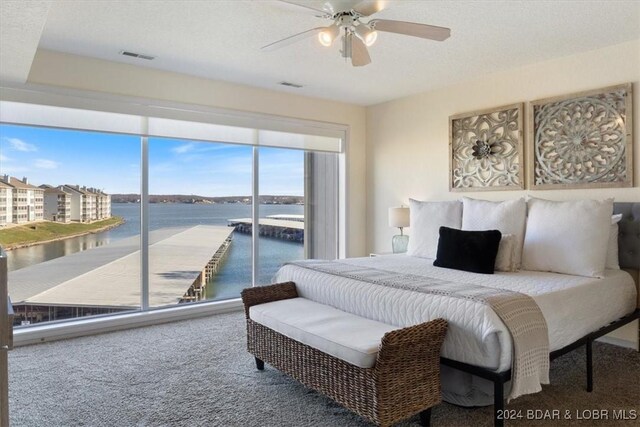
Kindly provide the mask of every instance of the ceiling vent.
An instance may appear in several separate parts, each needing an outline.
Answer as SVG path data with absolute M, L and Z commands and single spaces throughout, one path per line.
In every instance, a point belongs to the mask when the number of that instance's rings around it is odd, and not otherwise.
M 301 88 L 304 86 L 290 82 L 283 81 L 278 84 L 281 85 L 294 88 Z
M 132 52 L 123 50 L 119 52 L 121 55 L 136 58 L 147 60 L 151 60 L 155 59 L 155 56 Z

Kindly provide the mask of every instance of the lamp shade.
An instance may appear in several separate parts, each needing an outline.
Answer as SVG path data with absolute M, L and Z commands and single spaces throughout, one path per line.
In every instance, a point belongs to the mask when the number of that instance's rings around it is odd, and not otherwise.
M 336 37 L 340 34 L 340 27 L 335 23 L 334 23 L 318 33 L 318 38 L 320 42 L 323 46 L 327 47 L 331 46 Z
M 377 38 L 377 32 L 373 29 L 367 25 L 361 24 L 355 28 L 355 33 L 358 38 L 367 46 L 372 46 L 375 42 Z
M 409 207 L 393 207 L 389 209 L 389 227 L 408 227 L 410 224 L 410 211 Z

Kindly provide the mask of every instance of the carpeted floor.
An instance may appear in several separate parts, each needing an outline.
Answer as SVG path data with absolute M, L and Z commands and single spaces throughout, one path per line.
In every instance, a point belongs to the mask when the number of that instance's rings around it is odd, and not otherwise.
M 10 352 L 10 414 L 12 426 L 279 426 L 368 426 L 361 419 L 329 400 L 309 390 L 268 366 L 262 373 L 255 369 L 253 359 L 245 350 L 244 316 L 239 312 L 194 320 L 18 348 Z M 591 394 L 585 391 L 584 351 L 573 352 L 553 362 L 551 374 L 552 385 L 544 387 L 542 393 L 521 397 L 506 407 L 511 410 L 521 411 L 525 419 L 506 425 L 638 425 L 638 421 L 612 421 L 613 410 L 636 411 L 640 416 L 640 353 L 604 344 L 596 344 L 594 348 L 595 391 Z M 433 409 L 432 426 L 492 426 L 492 407 L 469 409 L 443 404 Z M 537 410 L 560 410 L 563 418 L 567 410 L 572 416 L 572 421 L 544 421 L 526 420 L 526 409 Z M 576 421 L 576 410 L 588 414 L 595 410 L 609 410 L 609 421 Z M 418 425 L 417 416 L 401 425 Z

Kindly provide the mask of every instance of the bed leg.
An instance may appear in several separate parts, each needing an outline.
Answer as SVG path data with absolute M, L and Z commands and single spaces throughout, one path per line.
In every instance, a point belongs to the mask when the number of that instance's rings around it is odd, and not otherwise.
M 501 380 L 494 380 L 494 427 L 504 427 L 504 382 Z
M 432 407 L 420 412 L 420 425 L 424 427 L 428 427 L 430 426 L 431 412 Z
M 592 340 L 587 340 L 586 345 L 586 359 L 587 381 L 587 391 L 592 393 L 593 389 L 593 377 L 592 354 Z
M 256 368 L 261 371 L 264 370 L 264 361 L 256 357 L 255 358 Z

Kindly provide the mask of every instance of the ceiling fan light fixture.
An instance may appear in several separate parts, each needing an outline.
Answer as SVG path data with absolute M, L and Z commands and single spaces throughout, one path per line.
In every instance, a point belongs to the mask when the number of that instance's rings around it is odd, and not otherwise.
M 335 23 L 327 27 L 322 31 L 318 33 L 318 39 L 321 44 L 326 47 L 331 46 L 333 42 L 339 34 L 341 28 Z
M 310 5 L 308 0 L 278 0 L 282 3 L 297 7 L 301 10 L 312 11 L 317 17 L 329 20 L 330 25 L 317 27 L 297 33 L 261 47 L 261 51 L 272 51 L 310 37 L 317 35 L 319 43 L 326 47 L 330 47 L 341 35 L 342 43 L 341 55 L 346 59 L 351 59 L 351 64 L 355 67 L 362 67 L 372 62 L 367 48 L 376 43 L 378 32 L 391 33 L 437 41 L 443 41 L 450 37 L 451 33 L 450 28 L 426 24 L 386 19 L 371 19 L 370 16 L 382 10 L 385 6 L 386 0 L 322 0 L 324 4 L 321 9 Z M 366 24 L 361 19 L 367 20 Z
M 356 27 L 354 31 L 357 37 L 368 47 L 373 45 L 377 39 L 378 32 L 372 28 L 365 24 L 361 24 Z

